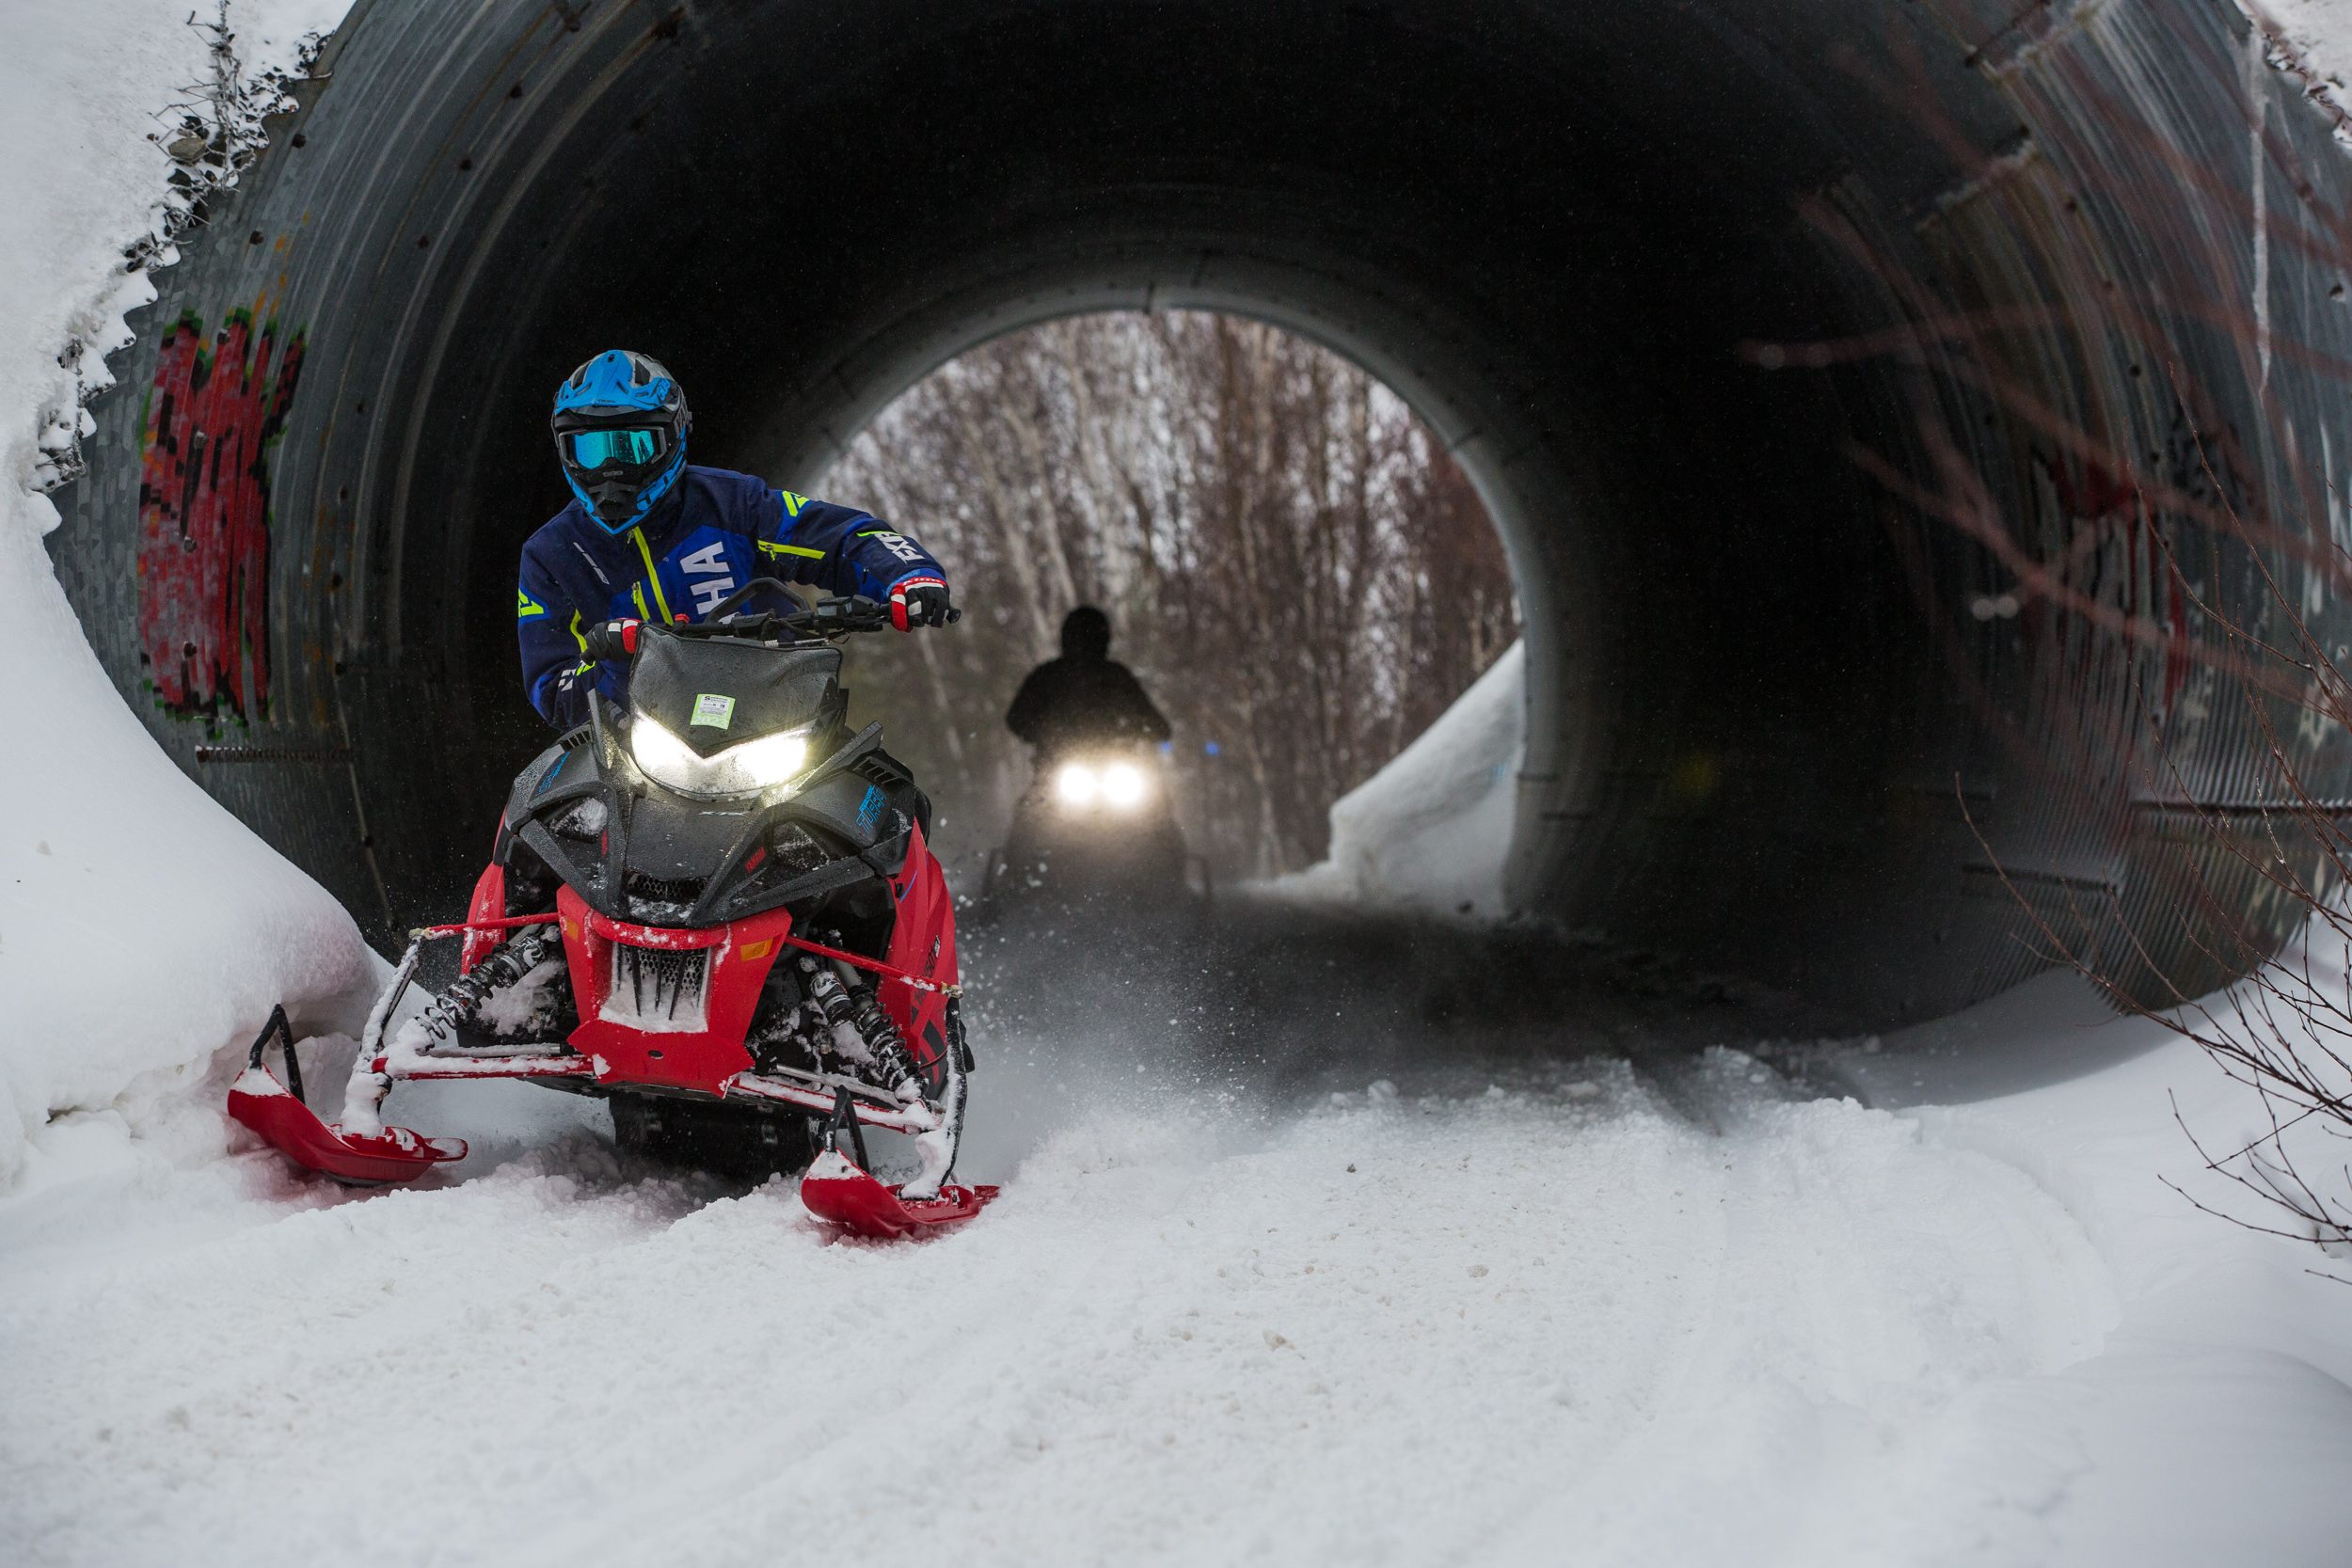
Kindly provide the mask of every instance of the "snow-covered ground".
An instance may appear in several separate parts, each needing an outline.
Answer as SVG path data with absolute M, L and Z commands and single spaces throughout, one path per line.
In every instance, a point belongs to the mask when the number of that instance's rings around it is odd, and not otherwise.
M 36 442 L 97 363 L 56 364 L 70 338 L 103 347 L 141 284 L 117 268 L 122 246 L 151 228 L 165 166 L 151 117 L 208 68 L 183 5 L 80 0 L 12 31 L 0 203 L 0 723 L 12 740 L 0 807 L 0 1564 L 1007 1562 L 2342 1563 L 2341 1493 L 2352 1461 L 2352 1294 L 2307 1272 L 2320 1253 L 2201 1216 L 2159 1179 L 2224 1203 L 2170 1117 L 2226 1141 L 2254 1126 L 2251 1109 L 2199 1055 L 2132 1023 L 2083 1036 L 2057 985 L 1842 1064 L 1851 1084 L 1889 1110 L 1801 1095 L 1757 1058 L 1722 1050 L 1675 1076 L 1543 1040 L 1430 1053 L 1418 1078 L 1307 1101 L 1274 1076 L 1216 1081 L 1095 1038 L 984 1037 L 969 1176 L 1008 1181 L 1003 1200 L 962 1233 L 900 1247 L 831 1241 L 780 1184 L 747 1193 L 618 1164 L 596 1106 L 519 1085 L 400 1091 L 397 1117 L 477 1140 L 474 1158 L 416 1191 L 356 1196 L 224 1148 L 218 1053 L 284 995 L 326 1028 L 368 990 L 373 965 L 342 911 L 171 769 L 113 695 L 47 569 Z M 1331 873 L 1343 900 L 1454 909 L 1489 892 L 1424 874 L 1507 821 L 1515 673 L 1501 667 L 1415 762 L 1351 807 Z M 308 0 L 240 25 L 280 51 L 340 0 Z M 129 888 L 150 908 L 193 911 L 124 954 L 118 916 Z M 2104 1069 L 2005 1097 L 2061 1058 Z
M 1788 1096 L 1777 1073 L 1729 1051 L 1665 1087 L 1615 1060 L 1468 1059 L 1437 1073 L 1449 1093 L 1364 1091 L 1308 1105 L 1232 1085 L 1212 1095 L 1088 1050 L 1008 1043 L 982 1070 L 980 1175 L 1009 1177 L 1006 1196 L 969 1229 L 925 1244 L 838 1243 L 813 1226 L 784 1183 L 743 1194 L 619 1166 L 584 1107 L 520 1085 L 406 1102 L 436 1131 L 529 1130 L 438 1187 L 365 1196 L 292 1179 L 266 1154 L 180 1163 L 92 1132 L 52 1165 L 75 1179 L 0 1203 L 0 1561 L 120 1564 L 711 1562 L 1034 1563 L 2336 1563 L 2345 1560 L 2337 1494 L 2352 1467 L 2352 1297 L 2304 1272 L 2319 1253 L 2201 1216 L 2156 1180 L 2198 1176 L 2166 1100 L 2225 1132 L 2240 1109 L 2196 1053 L 2165 1047 L 2078 1081 L 2002 1101 L 1899 1114 Z M 1000 1122 L 1061 1108 L 1011 1141 Z

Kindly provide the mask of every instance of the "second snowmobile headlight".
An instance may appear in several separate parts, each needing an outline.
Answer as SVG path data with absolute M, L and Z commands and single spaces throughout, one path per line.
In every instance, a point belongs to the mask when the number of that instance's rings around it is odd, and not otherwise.
M 1122 810 L 1137 805 L 1149 792 L 1149 782 L 1141 769 L 1127 762 L 1113 762 L 1105 765 L 1066 764 L 1055 775 L 1055 793 L 1063 804 L 1076 808 L 1101 803 Z
M 1104 797 L 1112 805 L 1122 807 L 1134 806 L 1143 799 L 1147 786 L 1145 777 L 1139 769 L 1129 764 L 1116 763 L 1104 769 L 1102 777 L 1102 790 Z
M 749 793 L 788 782 L 803 770 L 809 759 L 809 738 L 804 731 L 788 732 L 752 739 L 706 759 L 642 711 L 633 716 L 629 745 L 638 766 L 650 779 L 679 793 L 700 796 Z

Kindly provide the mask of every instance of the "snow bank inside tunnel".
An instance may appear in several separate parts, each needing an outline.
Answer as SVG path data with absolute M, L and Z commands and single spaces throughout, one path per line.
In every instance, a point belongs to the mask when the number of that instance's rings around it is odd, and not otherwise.
M 55 472 L 55 451 L 76 428 L 80 398 L 111 382 L 102 357 L 130 341 L 121 313 L 155 297 L 144 273 L 125 270 L 125 247 L 159 230 L 170 163 L 156 141 L 214 65 L 179 0 L 84 0 L 17 18 L 1 74 L 0 135 L 12 154 L 0 168 L 0 724 L 8 760 L 0 772 L 0 1187 L 15 1180 L 62 1117 L 101 1117 L 122 1128 L 146 1128 L 202 1076 L 214 1053 L 255 1032 L 279 999 L 309 1022 L 348 1027 L 378 965 L 342 908 L 178 771 L 123 705 L 65 600 L 41 543 L 60 515 L 33 484 Z M 346 0 L 279 0 L 231 11 L 248 68 L 292 65 L 304 36 L 339 21 Z M 219 1147 L 218 1118 L 206 1111 L 183 1131 Z
M 1506 913 L 1502 878 L 1514 825 L 1516 781 L 1525 738 L 1525 643 L 1516 643 L 1404 752 L 1330 808 L 1330 849 L 1325 862 L 1265 885 L 1272 895 L 1304 900 L 1490 918 Z

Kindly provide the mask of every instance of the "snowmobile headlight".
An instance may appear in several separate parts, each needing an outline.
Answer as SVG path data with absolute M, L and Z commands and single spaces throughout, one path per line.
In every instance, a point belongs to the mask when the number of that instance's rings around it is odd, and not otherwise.
M 1146 793 L 1147 785 L 1143 773 L 1134 766 L 1124 763 L 1114 763 L 1102 771 L 1101 786 L 1103 795 L 1114 807 L 1131 807 L 1139 802 Z
M 1055 775 L 1055 793 L 1063 804 L 1078 808 L 1102 803 L 1120 810 L 1131 809 L 1145 799 L 1151 784 L 1141 769 L 1124 761 L 1105 764 L 1067 763 Z
M 786 732 L 749 740 L 707 758 L 701 756 L 667 730 L 641 711 L 633 716 L 630 736 L 631 751 L 639 768 L 652 780 L 681 794 L 706 796 L 749 793 L 785 784 L 803 771 L 809 760 L 809 739 L 805 731 Z

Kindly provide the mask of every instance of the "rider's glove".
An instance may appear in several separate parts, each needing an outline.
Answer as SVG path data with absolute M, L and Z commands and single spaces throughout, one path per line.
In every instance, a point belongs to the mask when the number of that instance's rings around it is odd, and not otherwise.
M 601 623 L 582 634 L 583 653 L 588 659 L 598 661 L 626 659 L 636 652 L 639 623 L 633 619 L 616 619 Z
M 953 618 L 948 586 L 938 575 L 917 573 L 902 578 L 891 586 L 889 596 L 893 626 L 903 633 L 917 626 L 943 626 Z

